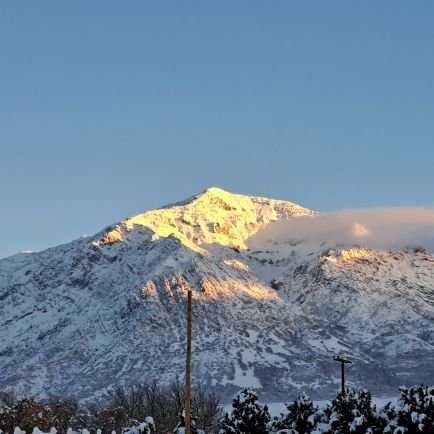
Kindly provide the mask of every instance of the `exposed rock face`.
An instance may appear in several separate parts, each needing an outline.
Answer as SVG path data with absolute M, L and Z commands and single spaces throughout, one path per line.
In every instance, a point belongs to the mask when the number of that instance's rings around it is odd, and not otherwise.
M 336 352 L 350 353 L 354 360 L 348 374 L 349 385 L 370 387 L 377 394 L 395 393 L 397 385 L 432 381 L 434 369 L 431 365 L 434 353 L 434 254 L 426 249 L 409 249 L 390 252 L 359 247 L 327 245 L 319 239 L 313 249 L 295 234 L 283 237 L 268 230 L 277 222 L 295 219 L 317 219 L 316 213 L 288 202 L 232 194 L 213 188 L 184 202 L 133 217 L 117 224 L 92 237 L 82 239 L 38 253 L 20 254 L 0 261 L 0 386 L 38 395 L 65 394 L 85 399 L 99 393 L 114 384 L 157 379 L 166 383 L 182 375 L 184 366 L 185 306 L 187 288 L 193 289 L 194 334 L 193 379 L 214 388 L 227 398 L 242 386 L 259 387 L 265 400 L 285 400 L 304 389 L 317 398 L 327 397 L 337 389 L 339 371 L 331 359 Z M 369 234 L 369 230 L 359 224 L 354 230 L 359 237 Z

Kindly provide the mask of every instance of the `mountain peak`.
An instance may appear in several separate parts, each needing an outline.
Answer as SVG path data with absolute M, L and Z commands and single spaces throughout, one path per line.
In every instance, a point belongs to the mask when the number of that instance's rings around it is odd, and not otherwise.
M 198 194 L 201 195 L 209 194 L 212 195 L 228 195 L 235 194 L 230 192 L 229 192 L 217 187 L 212 186 L 205 189 L 205 190 Z
M 273 199 L 257 196 L 246 195 L 230 192 L 217 187 L 209 187 L 201 192 L 186 199 L 186 200 L 165 206 L 161 209 L 166 209 L 176 207 L 192 205 L 196 207 L 199 202 L 200 206 L 209 203 L 213 205 L 219 204 L 224 207 L 223 203 L 231 207 L 232 210 L 240 208 L 244 210 L 243 206 L 255 205 L 259 208 L 264 207 L 274 207 L 279 208 L 282 210 L 287 209 L 289 213 L 282 213 L 289 217 L 293 216 L 295 210 L 297 210 L 296 214 L 313 214 L 314 212 L 295 203 L 283 200 Z
M 246 248 L 245 241 L 261 227 L 271 222 L 303 215 L 313 215 L 312 211 L 290 202 L 231 193 L 216 187 L 211 187 L 198 194 L 180 202 L 134 216 L 120 223 L 112 230 L 104 235 L 102 244 L 125 240 L 132 235 L 137 227 L 144 227 L 150 230 L 155 238 L 173 236 L 179 240 L 183 245 L 193 250 L 203 252 L 207 245 L 215 244 L 242 249 Z
M 211 198 L 221 198 L 221 199 L 225 198 L 230 200 L 237 196 L 243 196 L 241 195 L 229 192 L 217 187 L 209 187 L 204 190 L 192 196 L 191 196 L 184 200 L 171 204 L 163 206 L 162 209 L 171 208 L 177 206 L 184 206 L 195 202 L 199 200 L 204 200 Z

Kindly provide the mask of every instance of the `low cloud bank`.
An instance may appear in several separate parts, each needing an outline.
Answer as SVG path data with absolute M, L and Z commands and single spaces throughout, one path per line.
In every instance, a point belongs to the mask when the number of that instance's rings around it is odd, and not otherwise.
M 387 250 L 394 250 L 409 247 L 423 247 L 434 252 L 434 208 L 406 208 L 391 208 L 350 210 L 327 214 L 321 214 L 314 217 L 300 217 L 285 221 L 276 222 L 269 225 L 252 238 L 252 247 L 267 244 L 291 243 L 295 246 L 302 246 L 311 248 L 315 246 L 333 247 L 337 245 L 348 247 L 355 245 L 376 249 Z

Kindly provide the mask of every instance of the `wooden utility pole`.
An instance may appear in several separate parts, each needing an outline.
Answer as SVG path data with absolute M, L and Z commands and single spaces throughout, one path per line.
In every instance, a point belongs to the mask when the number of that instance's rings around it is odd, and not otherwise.
M 342 356 L 335 356 L 333 360 L 334 360 L 341 363 L 341 393 L 343 397 L 346 393 L 345 384 L 345 364 L 352 363 L 349 359 Z
M 187 341 L 186 364 L 185 387 L 185 434 L 191 434 L 191 364 L 192 342 L 192 293 L 191 289 L 188 290 L 187 307 Z

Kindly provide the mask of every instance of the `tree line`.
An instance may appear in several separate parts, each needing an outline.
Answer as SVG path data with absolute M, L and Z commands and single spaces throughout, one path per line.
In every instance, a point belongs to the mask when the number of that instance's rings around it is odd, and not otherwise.
M 166 387 L 161 387 L 156 382 L 150 383 L 145 382 L 126 386 L 116 386 L 111 389 L 101 398 L 81 405 L 74 399 L 53 398 L 46 400 L 39 400 L 31 397 L 19 398 L 12 392 L 0 392 L 0 434 L 13 434 L 16 426 L 27 433 L 31 434 L 35 427 L 44 432 L 49 432 L 53 426 L 60 433 L 67 433 L 68 429 L 81 433 L 86 430 L 93 434 L 99 432 L 103 434 L 110 434 L 114 431 L 118 434 L 122 433 L 125 428 L 137 426 L 148 416 L 152 416 L 155 422 L 155 434 L 164 434 L 171 433 L 178 424 L 184 407 L 185 399 L 184 386 L 177 381 Z M 207 391 L 203 388 L 197 388 L 192 391 L 192 410 L 196 426 L 208 433 L 218 433 L 222 412 L 219 400 L 215 394 Z
M 217 396 L 201 388 L 192 391 L 192 411 L 196 428 L 210 434 L 434 434 L 434 387 L 419 385 L 408 388 L 401 387 L 395 404 L 390 403 L 380 409 L 376 407 L 368 390 L 357 391 L 348 389 L 320 408 L 305 393 L 286 405 L 286 411 L 277 417 L 271 417 L 267 406 L 260 403 L 257 395 L 253 390 L 244 389 L 233 399 L 231 412 L 224 415 Z M 155 423 L 151 430 L 157 434 L 169 434 L 179 423 L 185 401 L 184 386 L 175 381 L 169 388 L 161 387 L 156 383 L 142 383 L 126 386 L 117 386 L 108 391 L 101 399 L 83 404 L 71 399 L 52 398 L 48 400 L 39 400 L 32 398 L 19 398 L 11 392 L 0 392 L 0 434 L 13 434 L 17 427 L 29 434 L 36 428 L 47 433 L 54 426 L 59 433 L 75 432 L 83 434 L 97 434 L 128 433 L 145 434 L 137 427 L 151 415 Z M 136 427 L 127 431 L 127 427 Z
M 340 393 L 323 408 L 318 408 L 306 394 L 302 394 L 299 398 L 286 405 L 286 412 L 277 417 L 271 418 L 267 406 L 259 403 L 257 394 L 253 390 L 245 389 L 233 400 L 231 414 L 226 414 L 221 423 L 220 434 L 384 434 L 434 434 L 434 388 L 420 385 L 408 388 L 404 387 L 400 388 L 396 406 L 390 402 L 384 407 L 377 409 L 368 390 L 355 391 L 350 389 Z

